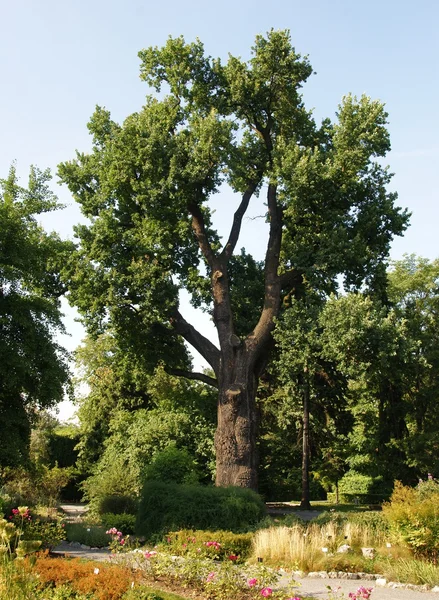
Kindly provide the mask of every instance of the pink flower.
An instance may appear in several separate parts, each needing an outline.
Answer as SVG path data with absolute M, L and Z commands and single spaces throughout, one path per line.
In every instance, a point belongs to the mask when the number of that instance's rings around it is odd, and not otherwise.
M 123 539 L 120 539 L 120 545 L 124 545 L 125 543 L 125 539 L 121 538 Z
M 207 582 L 211 582 L 215 577 L 216 573 L 215 572 L 211 572 L 207 575 L 206 580 Z
M 106 534 L 111 535 L 118 535 L 118 532 L 116 528 L 114 527 L 106 531 Z
M 247 581 L 249 587 L 255 587 L 253 586 L 257 585 L 258 581 L 256 578 L 252 578 Z
M 272 592 L 272 589 L 268 587 L 265 587 L 261 589 L 261 594 L 263 597 L 267 597 L 271 596 Z

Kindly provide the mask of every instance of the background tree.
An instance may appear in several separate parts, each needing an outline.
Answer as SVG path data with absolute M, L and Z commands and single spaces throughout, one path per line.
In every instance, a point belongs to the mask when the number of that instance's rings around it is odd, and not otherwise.
M 278 347 L 277 369 L 286 394 L 286 405 L 295 411 L 301 405 L 302 471 L 301 508 L 310 509 L 310 485 L 311 455 L 318 456 L 320 464 L 327 462 L 327 477 L 333 477 L 336 484 L 343 466 L 343 461 L 338 451 L 337 436 L 346 434 L 351 423 L 345 400 L 347 379 L 336 369 L 336 365 L 324 356 L 322 345 L 322 329 L 319 319 L 324 303 L 323 298 L 309 292 L 305 299 L 292 302 L 282 315 L 274 334 Z
M 347 460 L 350 470 L 344 478 L 345 491 L 355 495 L 355 485 L 358 493 L 382 496 L 390 493 L 395 479 L 406 480 L 412 476 L 402 444 L 407 435 L 407 419 L 408 407 L 406 393 L 413 375 L 416 360 L 414 356 L 417 343 L 409 334 L 406 322 L 398 317 L 395 311 L 373 301 L 370 297 L 359 294 L 350 294 L 337 299 L 333 297 L 327 302 L 320 319 L 323 329 L 322 339 L 324 356 L 333 360 L 339 370 L 349 381 L 347 400 L 354 423 L 349 436 L 349 451 Z
M 62 242 L 56 234 L 47 234 L 38 223 L 37 218 L 43 213 L 60 208 L 55 197 L 48 188 L 49 171 L 42 172 L 35 168 L 31 169 L 27 189 L 18 185 L 15 168 L 11 167 L 7 180 L 0 180 L 0 424 L 0 464 L 13 466 L 27 462 L 32 416 L 38 409 L 52 407 L 63 398 L 69 379 L 67 354 L 54 340 L 55 332 L 63 331 L 59 298 L 65 289 L 59 278 L 60 264 L 65 261 L 72 244 Z
M 66 273 L 72 302 L 78 307 L 90 332 L 99 333 L 111 326 L 121 348 L 151 361 L 164 361 L 170 370 L 218 386 L 218 413 L 215 439 L 217 484 L 257 487 L 257 439 L 258 417 L 255 397 L 259 379 L 269 360 L 274 325 L 284 294 L 299 295 L 304 278 L 313 287 L 333 289 L 340 274 L 344 274 L 346 285 L 354 287 L 374 278 L 387 254 L 392 237 L 405 231 L 408 216 L 394 205 L 396 195 L 386 191 L 391 175 L 373 159 L 384 155 L 390 148 L 384 108 L 380 102 L 348 96 L 343 99 L 335 124 L 326 119 L 318 126 L 303 104 L 299 90 L 313 72 L 310 63 L 295 52 L 287 31 L 270 31 L 266 37 L 257 36 L 249 62 L 230 56 L 226 64 L 205 56 L 202 42 L 186 44 L 183 38 L 169 39 L 165 47 L 141 50 L 141 77 L 161 94 L 147 97 L 145 106 L 120 125 L 111 120 L 108 110 L 97 108 L 88 126 L 93 136 L 93 150 L 59 166 L 59 173 L 91 222 L 76 229 L 79 245 Z M 265 207 L 268 235 L 263 268 L 248 260 L 241 260 L 238 281 L 233 269 L 242 222 L 250 203 Z M 195 305 L 206 302 L 219 337 L 219 349 L 184 319 L 179 309 L 179 290 L 186 287 Z M 235 193 L 236 205 L 229 234 L 222 245 L 219 233 L 213 229 L 209 201 L 225 184 Z M 199 351 L 211 367 L 215 377 L 191 371 L 183 340 Z M 254 306 L 243 331 L 243 309 Z M 260 273 L 260 285 L 255 287 L 255 272 Z
M 439 422 L 438 402 L 439 390 L 439 259 L 431 260 L 411 255 L 393 263 L 388 275 L 389 279 L 389 298 L 399 319 L 405 322 L 407 336 L 414 341 L 410 364 L 410 377 L 405 388 L 406 418 L 407 435 L 398 443 L 407 458 L 408 465 L 415 470 L 417 477 L 422 477 L 429 472 L 439 474 L 439 448 L 437 437 Z

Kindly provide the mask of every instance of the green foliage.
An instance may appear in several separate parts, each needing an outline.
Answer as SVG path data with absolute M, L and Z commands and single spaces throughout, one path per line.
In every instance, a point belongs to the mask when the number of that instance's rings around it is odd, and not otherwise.
M 111 541 L 111 536 L 106 534 L 106 529 L 101 526 L 88 525 L 79 523 L 67 523 L 65 529 L 68 542 L 76 542 L 87 546 L 100 548 L 108 546 Z
M 386 487 L 382 477 L 374 477 L 350 470 L 343 476 L 339 482 L 339 491 L 341 501 L 351 502 L 355 500 L 362 503 L 380 503 L 389 497 L 391 492 L 388 485 Z
M 70 468 L 62 468 L 56 467 L 50 468 L 42 464 L 38 468 L 34 467 L 31 471 L 23 468 L 13 469 L 5 469 L 3 472 L 1 491 L 9 498 L 9 502 L 12 506 L 23 505 L 34 506 L 38 504 L 43 504 L 52 507 L 56 505 L 59 500 L 61 490 L 67 485 L 70 480 L 72 472 Z
M 136 518 L 135 514 L 123 513 L 103 513 L 100 517 L 103 526 L 108 530 L 115 527 L 119 531 L 121 531 L 125 534 L 133 534 L 135 530 Z
M 251 553 L 253 533 L 236 533 L 222 530 L 218 531 L 184 529 L 174 532 L 169 532 L 166 536 L 166 541 L 157 547 L 173 555 L 186 556 L 194 556 L 215 558 L 222 559 L 229 559 L 229 556 L 237 556 L 241 562 L 249 557 Z M 212 542 L 218 543 L 212 546 Z
M 439 567 L 434 563 L 430 561 L 400 558 L 398 559 L 392 559 L 382 560 L 378 562 L 379 572 L 390 581 L 396 581 L 404 583 L 409 583 L 417 585 L 425 585 L 432 587 L 439 585 Z
M 185 528 L 216 530 L 221 529 L 229 530 L 233 532 L 244 531 L 257 523 L 263 516 L 265 512 L 264 504 L 258 495 L 250 490 L 238 488 L 220 488 L 171 484 L 154 481 L 146 481 L 143 488 L 139 506 L 137 529 L 137 533 L 149 537 L 154 534 Z
M 343 526 L 349 523 L 363 527 L 369 531 L 373 535 L 381 536 L 389 532 L 389 528 L 388 523 L 381 511 L 342 512 L 334 511 L 335 512 L 325 511 L 312 520 L 312 524 L 323 526 L 329 523 L 333 523 L 339 527 Z
M 122 600 L 186 600 L 182 597 L 171 593 L 153 589 L 143 586 L 141 587 L 136 587 L 126 592 L 122 598 Z
M 97 509 L 99 514 L 103 517 L 104 514 L 129 515 L 135 515 L 137 511 L 137 499 L 130 495 L 124 495 L 105 495 L 101 496 Z
M 144 469 L 144 480 L 156 480 L 168 483 L 189 484 L 195 484 L 199 482 L 199 474 L 197 466 L 189 453 L 186 449 L 178 449 L 175 444 L 171 444 L 160 452 L 156 453 L 150 465 Z
M 27 189 L 18 185 L 15 168 L 11 167 L 8 178 L 0 181 L 0 337 L 2 341 L 0 348 L 0 415 L 3 425 L 0 432 L 0 465 L 15 466 L 26 463 L 28 457 L 31 414 L 37 408 L 52 407 L 63 398 L 69 379 L 67 353 L 54 341 L 54 334 L 58 331 L 63 331 L 59 298 L 65 290 L 59 279 L 60 267 L 72 247 L 71 243 L 61 241 L 57 235 L 46 233 L 38 223 L 38 215 L 59 208 L 56 198 L 49 189 L 50 173 L 31 167 Z
M 204 479 L 211 480 L 213 467 L 213 446 L 215 399 L 205 386 L 190 383 L 168 376 L 160 368 L 153 377 L 148 378 L 148 395 L 151 409 L 139 408 L 133 411 L 123 410 L 116 406 L 110 414 L 100 416 L 107 422 L 106 431 L 99 434 L 106 438 L 100 460 L 93 468 L 93 473 L 82 486 L 93 508 L 98 506 L 105 496 L 139 496 L 143 478 L 151 474 L 170 477 L 188 477 L 190 481 L 196 481 L 204 475 Z M 92 407 L 93 398 L 88 397 L 80 409 L 81 427 L 85 434 L 83 438 L 84 444 L 80 453 L 89 453 L 90 434 L 94 435 L 86 418 L 88 411 L 82 413 L 82 408 Z M 103 512 L 118 512 L 110 509 Z
M 439 501 L 439 485 L 428 482 L 426 485 L 421 483 L 417 488 L 410 488 L 396 481 L 394 490 L 389 503 L 383 504 L 383 513 L 393 533 L 414 552 L 415 556 L 428 558 L 436 560 L 439 555 L 439 517 L 437 509 Z

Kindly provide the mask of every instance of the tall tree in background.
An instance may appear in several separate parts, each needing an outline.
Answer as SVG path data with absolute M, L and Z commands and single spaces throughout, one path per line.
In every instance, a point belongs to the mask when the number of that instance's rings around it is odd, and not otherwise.
M 406 435 L 398 444 L 400 450 L 404 452 L 408 465 L 416 470 L 417 477 L 422 477 L 429 472 L 439 475 L 439 445 L 437 437 L 439 422 L 438 398 L 439 390 L 439 260 L 430 260 L 413 255 L 406 255 L 402 260 L 394 262 L 389 273 L 389 298 L 399 319 L 405 323 L 407 335 L 413 342 L 413 350 L 410 356 L 410 364 L 405 365 L 407 375 L 404 398 L 406 409 Z
M 309 292 L 304 299 L 292 302 L 279 319 L 274 335 L 278 348 L 277 370 L 287 396 L 286 402 L 294 410 L 301 406 L 302 470 L 301 509 L 310 509 L 311 444 L 319 450 L 315 455 L 320 455 L 320 463 L 325 460 L 322 456 L 326 455 L 327 471 L 331 470 L 336 484 L 341 472 L 343 462 L 340 457 L 340 453 L 335 451 L 340 435 L 346 434 L 351 422 L 345 399 L 347 379 L 337 370 L 336 364 L 324 358 L 320 317 L 324 307 L 323 298 Z
M 35 168 L 31 169 L 28 187 L 23 189 L 18 184 L 15 170 L 12 166 L 7 180 L 0 180 L 0 465 L 15 465 L 26 462 L 28 456 L 31 418 L 34 410 L 55 406 L 62 399 L 69 376 L 66 352 L 54 341 L 54 334 L 62 329 L 59 297 L 65 291 L 59 277 L 60 267 L 72 245 L 61 241 L 57 235 L 46 233 L 38 223 L 37 218 L 43 213 L 59 208 L 56 199 L 47 186 L 50 175 Z
M 255 399 L 258 381 L 269 360 L 275 318 L 279 313 L 283 296 L 304 294 L 303 281 L 312 287 L 334 290 L 338 275 L 344 274 L 346 286 L 358 286 L 382 273 L 391 240 L 405 230 L 408 215 L 394 205 L 395 196 L 385 189 L 392 176 L 373 159 L 385 155 L 390 147 L 383 104 L 368 98 L 344 97 L 335 123 L 325 120 L 318 126 L 303 104 L 300 89 L 312 73 L 311 64 L 294 51 L 287 31 L 270 31 L 266 37 L 258 36 L 249 62 L 230 56 L 226 64 L 206 56 L 201 42 L 186 44 L 183 38 L 169 39 L 164 47 L 141 50 L 141 77 L 161 94 L 147 97 L 145 106 L 120 125 L 111 120 L 109 112 L 98 107 L 88 126 L 93 136 L 93 150 L 59 166 L 59 173 L 92 223 L 76 228 L 79 244 L 67 274 L 71 300 L 79 309 L 89 330 L 97 334 L 110 325 L 121 347 L 153 361 L 163 360 L 173 372 L 218 386 L 218 421 L 215 439 L 217 484 L 257 487 L 257 413 Z M 268 237 L 262 269 L 249 255 L 235 256 L 243 219 L 251 202 L 266 214 Z M 179 291 L 186 287 L 194 304 L 209 309 L 219 337 L 219 349 L 183 317 L 179 309 Z M 227 184 L 235 194 L 236 206 L 231 212 L 232 226 L 224 244 L 213 227 L 209 200 Z M 183 340 L 199 351 L 213 369 L 214 377 L 191 371 Z

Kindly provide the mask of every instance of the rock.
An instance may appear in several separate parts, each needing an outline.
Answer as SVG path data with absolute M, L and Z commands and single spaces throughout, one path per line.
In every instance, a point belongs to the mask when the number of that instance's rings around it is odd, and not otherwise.
M 431 592 L 435 593 L 439 593 L 439 586 L 434 586 L 431 590 Z
M 370 548 L 364 547 L 365 548 L 361 548 L 363 556 L 366 558 L 368 558 L 373 559 L 375 556 L 375 550 L 374 548 Z
M 377 577 L 375 581 L 377 586 L 386 586 L 387 582 L 387 580 L 386 579 L 382 577 Z
M 302 578 L 306 577 L 305 576 L 305 573 L 302 571 L 293 571 L 292 574 L 293 579 Z

